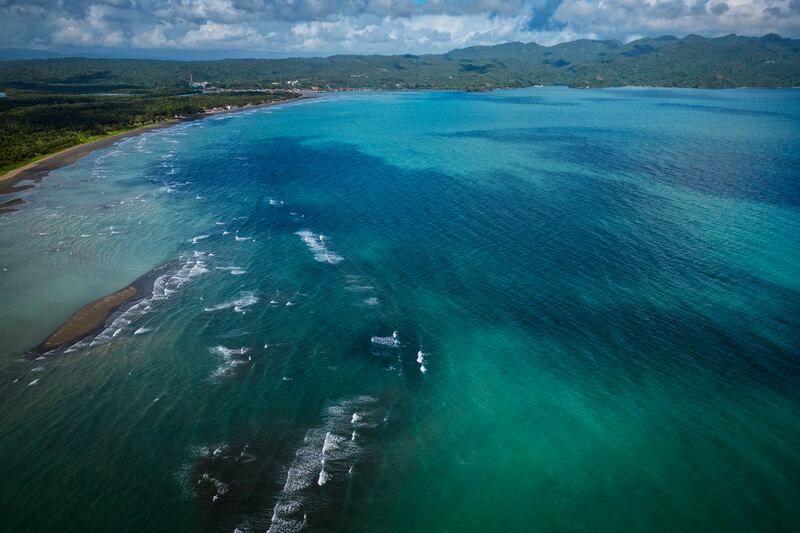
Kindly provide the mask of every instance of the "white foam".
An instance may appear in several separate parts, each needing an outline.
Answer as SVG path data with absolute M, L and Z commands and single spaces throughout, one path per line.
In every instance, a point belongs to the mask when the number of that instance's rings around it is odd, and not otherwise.
M 141 335 L 150 332 L 151 330 L 150 328 L 140 327 L 134 333 L 134 335 Z
M 222 356 L 223 360 L 222 365 L 217 368 L 212 375 L 215 377 L 221 377 L 229 375 L 233 372 L 236 367 L 248 364 L 250 359 L 245 360 L 240 358 L 251 350 L 248 347 L 230 348 L 223 346 L 217 346 L 210 349 L 211 353 L 216 353 Z M 223 452 L 219 447 L 214 453 L 216 456 Z
M 154 302 L 165 300 L 178 291 L 184 284 L 208 271 L 205 261 L 206 253 L 195 251 L 192 255 L 184 258 L 184 262 L 176 271 L 158 276 L 153 283 L 153 291 L 150 297 L 141 299 L 113 319 L 100 333 L 90 340 L 80 341 L 70 347 L 69 352 L 88 346 L 95 346 L 104 344 L 120 334 L 137 318 L 151 310 Z M 150 331 L 145 328 L 138 328 L 134 334 L 140 334 Z
M 328 475 L 326 471 L 325 472 L 324 463 L 323 466 L 320 472 L 317 482 L 319 486 L 324 486 L 328 479 Z
M 32 386 L 37 384 L 39 382 L 39 378 L 35 379 L 28 384 L 28 386 Z
M 196 244 L 200 241 L 206 239 L 207 239 L 211 236 L 207 235 L 200 235 L 192 238 L 189 242 L 193 243 L 191 244 Z
M 234 300 L 213 306 L 204 308 L 204 311 L 211 312 L 228 309 L 232 309 L 238 313 L 244 313 L 243 309 L 247 307 L 251 306 L 260 301 L 260 298 L 251 292 L 241 292 L 239 298 Z
M 274 509 L 269 532 L 298 531 L 304 527 L 307 521 L 306 512 L 300 520 L 300 514 L 306 507 L 306 497 L 313 497 L 313 486 L 323 487 L 338 475 L 351 474 L 361 448 L 355 441 L 355 430 L 348 438 L 341 434 L 349 434 L 348 421 L 353 423 L 354 410 L 358 411 L 356 421 L 361 422 L 368 412 L 374 409 L 375 399 L 368 396 L 360 396 L 355 398 L 340 400 L 329 405 L 322 425 L 307 431 L 302 445 L 297 451 L 294 459 L 287 472 L 286 481 Z
M 373 344 L 385 346 L 390 347 L 399 347 L 401 344 L 398 338 L 397 331 L 395 331 L 392 336 L 388 337 L 375 336 L 371 337 L 371 341 Z
M 363 300 L 363 304 L 370 306 L 375 306 L 379 305 L 379 301 L 377 297 L 371 297 Z
M 314 234 L 313 232 L 306 230 L 296 232 L 296 234 L 301 237 L 309 249 L 313 254 L 315 261 L 333 264 L 339 263 L 345 259 L 342 256 L 331 250 L 329 250 L 325 244 L 325 236 Z
M 252 237 L 241 237 L 237 235 L 236 234 L 235 239 L 238 242 L 247 241 L 252 239 Z
M 234 348 L 229 348 L 222 346 L 215 346 L 212 350 L 222 355 L 226 358 L 236 355 L 243 355 L 250 351 L 250 348 L 246 347 Z
M 322 452 L 323 458 L 323 462 L 325 456 L 332 453 L 337 449 L 341 442 L 345 440 L 344 438 L 330 432 L 327 432 L 323 445 Z
M 231 275 L 235 275 L 236 276 L 246 274 L 247 271 L 241 267 L 235 266 L 228 266 L 226 267 L 216 267 L 216 270 L 228 271 Z

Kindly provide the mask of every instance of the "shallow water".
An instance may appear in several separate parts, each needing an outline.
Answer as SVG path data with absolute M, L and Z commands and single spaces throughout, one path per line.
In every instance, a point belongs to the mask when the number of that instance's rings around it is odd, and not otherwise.
M 545 89 L 476 93 L 417 93 L 341 95 L 192 122 L 130 138 L 50 174 L 40 185 L 13 196 L 26 200 L 20 211 L 0 216 L 0 457 L 0 529 L 10 531 L 290 531 L 295 529 L 352 531 L 712 530 L 796 530 L 800 522 L 800 318 L 800 92 L 784 90 Z M 83 304 L 121 288 L 165 262 L 169 268 L 151 297 L 66 354 L 35 360 L 23 356 Z

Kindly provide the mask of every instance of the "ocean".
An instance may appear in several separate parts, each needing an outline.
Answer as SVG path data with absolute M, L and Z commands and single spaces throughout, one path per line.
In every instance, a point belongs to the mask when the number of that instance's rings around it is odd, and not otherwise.
M 613 531 L 796 531 L 800 525 L 800 125 L 800 92 L 793 90 L 570 89 L 557 87 L 480 93 L 418 92 L 339 94 L 187 122 L 133 137 L 50 173 L 39 185 L 3 198 L 25 200 L 18 210 L 0 216 L 0 530 L 7 531 Z M 100 331 L 53 355 L 29 353 L 83 304 L 119 290 L 156 268 L 150 293 L 114 314 Z

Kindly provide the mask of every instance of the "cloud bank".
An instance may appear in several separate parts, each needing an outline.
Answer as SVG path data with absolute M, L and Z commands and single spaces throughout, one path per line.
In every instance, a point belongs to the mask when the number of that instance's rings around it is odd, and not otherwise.
M 0 47 L 48 47 L 71 46 L 150 49 L 243 50 L 289 53 L 436 53 L 471 45 L 487 45 L 510 41 L 535 41 L 546 45 L 581 38 L 619 39 L 627 41 L 643 36 L 699 34 L 713 36 L 731 33 L 761 35 L 772 32 L 791 37 L 800 37 L 800 0 L 343 0 L 0 0 Z

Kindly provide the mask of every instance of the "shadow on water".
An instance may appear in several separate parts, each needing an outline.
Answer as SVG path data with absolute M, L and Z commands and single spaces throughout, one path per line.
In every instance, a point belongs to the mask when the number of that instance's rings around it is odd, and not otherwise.
M 705 105 L 663 102 L 658 104 L 661 107 L 685 109 L 687 110 L 714 113 L 725 115 L 758 116 L 783 117 L 791 117 L 791 115 L 776 112 L 746 109 L 739 109 L 730 107 Z
M 470 93 L 453 91 L 451 92 L 441 92 L 419 95 L 412 93 L 399 95 L 400 98 L 413 100 L 426 101 L 442 101 L 463 102 L 467 103 L 472 102 L 480 102 L 502 104 L 543 106 L 566 107 L 571 107 L 578 106 L 579 102 L 565 101 L 561 101 L 543 96 L 529 95 L 512 95 L 499 91 L 484 93 Z
M 784 205 L 800 206 L 800 156 L 789 151 L 763 149 L 754 150 L 752 145 L 731 147 L 737 141 L 724 141 L 701 138 L 682 144 L 686 149 L 674 149 L 675 139 L 665 135 L 651 134 L 645 138 L 629 130 L 594 128 L 520 128 L 508 129 L 476 130 L 433 134 L 442 137 L 460 137 L 482 139 L 494 142 L 527 145 L 536 150 L 540 156 L 561 162 L 569 162 L 580 166 L 590 173 L 628 174 L 644 180 L 657 180 L 673 186 L 685 187 L 721 198 L 737 198 Z

